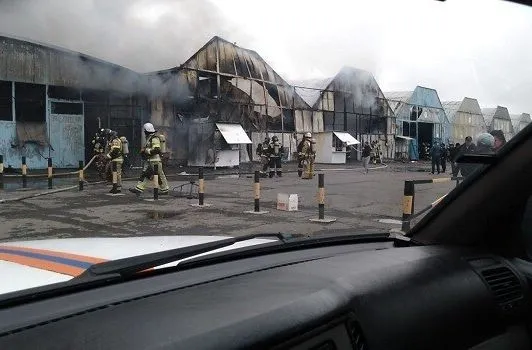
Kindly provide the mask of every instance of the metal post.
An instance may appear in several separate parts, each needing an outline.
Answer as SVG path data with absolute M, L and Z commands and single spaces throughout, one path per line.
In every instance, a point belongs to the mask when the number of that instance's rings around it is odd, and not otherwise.
M 318 175 L 318 194 L 317 192 L 318 199 L 318 219 L 312 218 L 309 220 L 313 222 L 326 223 L 331 223 L 336 221 L 336 218 L 332 217 L 325 217 L 325 197 L 324 178 L 324 174 L 322 173 Z
M 3 159 L 3 155 L 0 155 L 0 189 L 3 189 L 4 187 L 3 177 L 4 169 Z
M 158 198 L 159 192 L 158 194 L 159 187 L 158 174 L 159 166 L 158 164 L 154 164 L 154 173 L 153 177 L 154 189 L 153 191 L 154 201 L 158 200 Z
M 324 182 L 324 174 L 322 173 L 323 174 L 318 174 L 318 204 L 319 214 L 318 219 L 323 221 L 324 217 L 325 195 Z
M 79 191 L 81 191 L 83 190 L 84 182 L 84 173 L 83 166 L 84 168 L 84 163 L 83 161 L 79 161 Z M 116 168 L 116 164 L 112 164 L 115 166 Z M 114 161 L 113 163 L 115 163 Z
M 26 160 L 26 156 L 22 156 L 22 162 L 21 166 L 22 176 L 22 187 L 25 188 L 27 187 L 27 169 Z
M 204 204 L 204 174 L 203 167 L 202 167 L 199 168 L 198 179 L 199 186 L 198 187 L 198 192 L 199 206 L 203 206 Z
M 403 207 L 402 226 L 401 230 L 404 232 L 410 231 L 410 221 L 414 211 L 414 205 L 415 189 L 413 181 L 405 181 L 404 190 Z
M 47 160 L 48 162 L 47 167 L 48 189 L 52 189 L 53 187 L 53 170 L 52 163 L 52 159 L 51 157 Z
M 255 171 L 254 176 L 254 211 L 256 212 L 260 212 L 260 175 L 259 171 Z
M 117 182 L 118 178 L 117 169 L 117 163 L 114 161 L 112 161 L 112 193 L 117 193 L 118 189 Z

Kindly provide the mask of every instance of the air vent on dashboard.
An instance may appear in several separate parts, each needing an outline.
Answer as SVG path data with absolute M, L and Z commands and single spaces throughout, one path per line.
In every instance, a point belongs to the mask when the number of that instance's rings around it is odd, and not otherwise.
M 367 350 L 367 345 L 360 326 L 359 323 L 354 320 L 350 318 L 346 321 L 346 325 L 351 341 L 354 350 Z
M 486 281 L 495 298 L 496 301 L 501 307 L 508 303 L 519 299 L 523 297 L 523 289 L 519 279 L 512 270 L 505 266 L 499 266 L 498 267 L 488 268 L 481 271 L 482 275 Z

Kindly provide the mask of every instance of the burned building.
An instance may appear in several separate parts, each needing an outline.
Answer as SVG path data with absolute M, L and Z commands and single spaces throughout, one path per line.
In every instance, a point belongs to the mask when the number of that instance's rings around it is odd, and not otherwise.
M 348 67 L 344 67 L 333 77 L 326 79 L 301 81 L 293 82 L 297 92 L 307 103 L 310 107 L 310 112 L 306 120 L 309 126 L 301 125 L 314 132 L 347 132 L 360 142 L 375 141 L 381 144 L 381 150 L 385 158 L 394 158 L 394 143 L 395 125 L 394 114 L 378 84 L 372 74 L 364 70 Z M 347 140 L 342 140 L 342 136 L 335 136 L 332 141 L 337 143 L 336 148 L 340 148 L 340 144 L 345 144 Z M 353 150 L 352 156 L 360 159 L 360 153 Z
M 248 161 L 253 158 L 255 148 L 264 135 L 278 134 L 280 139 L 289 151 L 288 156 L 295 148 L 295 140 L 291 133 L 298 131 L 305 131 L 298 126 L 303 125 L 304 113 L 308 106 L 289 84 L 284 80 L 254 51 L 240 47 L 219 37 L 214 37 L 184 63 L 177 67 L 148 74 L 152 90 L 151 122 L 160 130 L 166 133 L 171 154 L 171 162 L 194 165 L 217 166 L 219 159 L 219 151 L 240 149 L 240 161 Z M 225 134 L 220 132 L 217 124 L 228 124 L 239 125 L 254 143 L 231 144 Z M 237 128 L 225 128 L 225 130 L 233 129 L 236 133 Z
M 385 92 L 385 95 L 395 115 L 397 124 L 397 130 L 396 137 L 401 144 L 397 147 L 403 149 L 410 159 L 415 160 L 420 159 L 420 153 L 426 156 L 426 149 L 435 142 L 441 142 L 448 143 L 450 130 L 450 125 L 436 90 L 429 88 L 418 86 L 412 91 L 390 92 Z
M 128 137 L 133 154 L 140 149 L 140 124 L 146 118 L 148 99 L 141 94 L 144 77 L 128 69 L 86 55 L 49 45 L 12 37 L 0 36 L 0 152 L 4 157 L 4 164 L 16 167 L 20 166 L 22 156 L 26 156 L 29 169 L 47 168 L 47 158 L 52 157 L 54 167 L 77 167 L 79 160 L 87 161 L 91 156 L 90 140 L 99 127 L 109 127 Z

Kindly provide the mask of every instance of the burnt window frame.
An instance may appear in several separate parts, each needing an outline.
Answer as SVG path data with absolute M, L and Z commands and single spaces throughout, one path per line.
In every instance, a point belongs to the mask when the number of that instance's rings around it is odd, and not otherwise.
M 79 101 L 74 101 L 70 102 L 64 101 L 57 101 L 54 100 L 50 101 L 50 114 L 55 115 L 75 115 L 79 116 L 84 114 L 84 109 L 83 102 Z M 68 105 L 73 106 L 75 105 L 80 107 L 80 110 L 78 110 L 74 111 L 74 109 L 70 110 L 64 108 L 61 112 L 57 112 L 55 108 L 58 106 L 66 107 Z M 63 112 L 66 110 L 68 112 Z
M 0 121 L 13 121 L 14 119 L 13 110 L 14 112 L 13 100 L 14 102 L 13 95 L 13 81 L 8 81 L 0 80 Z
M 47 100 L 46 93 L 46 85 L 20 82 L 15 82 L 15 91 L 14 95 L 15 103 L 15 122 L 34 123 L 46 123 L 47 119 L 47 111 L 46 104 Z M 38 95 L 34 90 L 34 96 L 24 97 L 22 93 L 24 89 L 31 90 L 31 89 L 40 90 Z M 35 111 L 33 111 L 34 115 L 29 117 L 22 117 L 23 112 L 31 112 L 29 106 L 33 103 Z M 42 100 L 38 98 L 42 96 Z

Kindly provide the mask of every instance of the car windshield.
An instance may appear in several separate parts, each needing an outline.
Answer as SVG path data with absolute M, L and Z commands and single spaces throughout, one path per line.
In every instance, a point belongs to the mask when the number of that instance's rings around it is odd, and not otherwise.
M 0 2 L 0 273 L 5 277 L 0 286 L 0 294 L 71 280 L 98 263 L 248 235 L 280 233 L 307 237 L 389 233 L 405 234 L 443 198 L 482 165 L 460 161 L 460 156 L 495 155 L 531 122 L 532 7 L 501 0 L 436 1 L 432 0 L 281 1 L 207 0 L 26 0 Z M 225 250 L 266 244 L 276 238 L 258 237 L 221 248 Z

